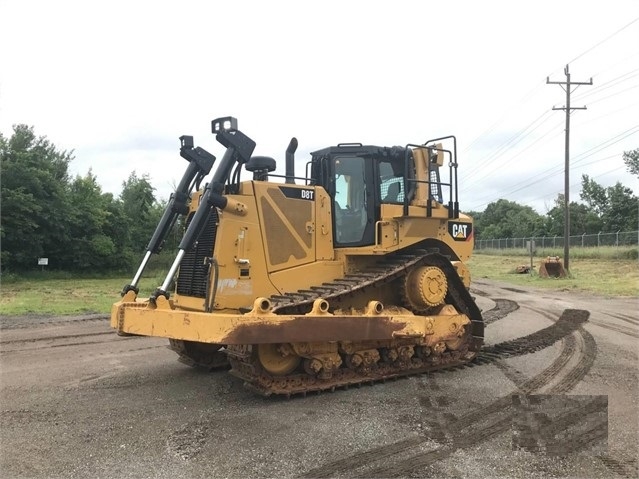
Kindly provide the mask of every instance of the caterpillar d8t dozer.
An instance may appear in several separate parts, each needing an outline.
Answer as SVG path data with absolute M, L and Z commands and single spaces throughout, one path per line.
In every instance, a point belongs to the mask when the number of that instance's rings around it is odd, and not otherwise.
M 166 337 L 183 362 L 211 369 L 230 365 L 230 373 L 244 380 L 246 386 L 262 394 L 302 394 L 460 365 L 473 359 L 483 343 L 483 319 L 468 290 L 471 278 L 465 263 L 473 251 L 473 220 L 458 210 L 456 139 L 451 136 L 399 147 L 383 147 L 346 143 L 312 152 L 304 176 L 296 177 L 293 164 L 297 141 L 294 137 L 286 151 L 285 175 L 275 175 L 275 159 L 252 155 L 256 144 L 238 129 L 236 118 L 226 117 L 212 121 L 213 133 L 226 150 L 210 181 L 200 190 L 200 183 L 214 166 L 215 157 L 199 147 L 193 148 L 193 137 L 181 136 L 181 156 L 190 162 L 147 248 L 146 254 L 131 283 L 123 288 L 121 300 L 112 306 L 111 324 L 121 334 Z M 175 259 L 162 284 L 146 299 L 138 298 L 138 283 L 151 255 L 159 252 L 169 231 L 180 217 L 185 231 Z M 242 169 L 252 173 L 251 180 L 241 180 Z

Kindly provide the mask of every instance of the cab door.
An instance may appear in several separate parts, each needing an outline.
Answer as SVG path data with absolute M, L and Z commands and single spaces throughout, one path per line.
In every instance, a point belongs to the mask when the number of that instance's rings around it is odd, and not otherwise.
M 331 164 L 330 171 L 331 175 L 329 191 L 333 199 L 333 218 L 334 244 L 338 247 L 349 247 L 366 246 L 374 244 L 375 206 L 375 193 L 376 189 L 371 159 L 347 154 L 339 154 L 331 158 Z

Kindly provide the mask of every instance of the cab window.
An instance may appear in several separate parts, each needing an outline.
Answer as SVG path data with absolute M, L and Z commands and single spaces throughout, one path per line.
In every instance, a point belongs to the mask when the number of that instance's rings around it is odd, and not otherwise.
M 365 166 L 364 159 L 359 157 L 336 157 L 333 163 L 335 192 L 334 197 L 335 239 L 338 244 L 353 243 L 362 242 L 368 221 L 368 210 L 365 177 Z
M 402 204 L 404 200 L 404 188 L 403 173 L 398 166 L 386 161 L 379 162 L 380 184 L 380 196 L 382 203 Z M 395 172 L 393 166 L 395 166 Z

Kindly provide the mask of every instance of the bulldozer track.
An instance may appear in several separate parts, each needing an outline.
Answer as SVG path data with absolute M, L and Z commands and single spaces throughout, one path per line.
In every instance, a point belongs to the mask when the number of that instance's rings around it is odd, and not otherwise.
M 226 350 L 232 368 L 231 373 L 243 379 L 247 388 L 266 396 L 273 394 L 296 395 L 322 391 L 368 383 L 373 383 L 399 377 L 424 373 L 446 368 L 461 366 L 476 356 L 483 342 L 484 325 L 481 313 L 448 259 L 434 250 L 416 250 L 388 255 L 369 268 L 360 272 L 349 274 L 337 280 L 291 293 L 271 296 L 272 311 L 281 314 L 304 314 L 310 311 L 314 301 L 321 298 L 329 302 L 347 300 L 350 295 L 387 284 L 401 277 L 413 268 L 421 266 L 436 266 L 445 272 L 448 283 L 446 302 L 470 318 L 471 325 L 466 344 L 461 349 L 422 359 L 416 358 L 403 362 L 384 363 L 364 373 L 352 369 L 342 368 L 335 371 L 329 380 L 321 380 L 308 374 L 293 374 L 286 376 L 273 376 L 263 371 L 247 346 L 229 346 Z M 374 291 L 370 297 L 375 297 Z
M 449 288 L 449 292 L 453 305 L 475 322 L 473 334 L 483 338 L 483 322 L 479 309 L 473 308 L 474 302 L 452 266 L 449 259 L 439 254 L 437 248 L 428 250 L 416 250 L 388 255 L 383 258 L 373 266 L 361 272 L 348 274 L 342 278 L 303 290 L 282 295 L 271 296 L 272 308 L 273 312 L 283 314 L 304 314 L 310 310 L 314 301 L 320 298 L 326 299 L 330 303 L 331 299 L 338 299 L 372 286 L 380 286 L 396 279 L 403 275 L 412 268 L 424 265 L 430 265 L 439 267 L 447 273 L 447 280 L 453 283 L 453 288 Z
M 568 392 L 589 372 L 596 355 L 596 345 L 592 336 L 577 324 L 576 329 L 559 328 L 555 331 L 563 331 L 568 334 L 562 342 L 562 349 L 560 354 L 551 365 L 535 376 L 518 384 L 516 390 L 486 405 L 473 410 L 457 418 L 451 415 L 437 414 L 437 401 L 427 401 L 429 409 L 423 420 L 431 425 L 431 431 L 384 446 L 378 447 L 353 456 L 344 458 L 308 471 L 302 477 L 329 477 L 346 473 L 350 477 L 393 477 L 404 476 L 418 472 L 429 466 L 454 454 L 457 450 L 475 446 L 510 430 L 513 417 L 512 394 L 532 394 L 537 392 L 559 378 L 550 391 L 554 393 Z M 394 456 L 421 445 L 433 439 L 443 444 L 440 448 L 426 452 L 415 450 L 412 456 L 396 462 L 392 460 Z M 561 372 L 577 354 L 578 362 L 564 375 L 560 377 Z M 354 473 L 358 469 L 362 468 L 374 462 L 382 465 Z M 577 347 L 576 336 L 582 338 L 583 348 Z
M 211 345 L 195 344 L 187 341 L 175 340 L 170 340 L 168 348 L 179 354 L 179 361 L 189 366 L 201 368 L 210 371 L 229 368 L 229 363 L 225 350 L 219 350 L 219 346 Z M 203 351 L 198 348 L 207 348 Z
M 354 371 L 346 370 L 340 371 L 340 376 L 333 381 L 317 384 L 312 378 L 301 375 L 278 378 L 271 377 L 263 373 L 254 362 L 250 352 L 241 347 L 230 348 L 226 352 L 236 375 L 245 380 L 246 387 L 262 395 L 283 394 L 288 396 L 305 395 L 310 392 L 333 391 L 337 389 L 369 383 L 382 382 L 388 379 L 440 371 L 451 368 L 465 368 L 494 363 L 502 359 L 529 354 L 546 348 L 578 329 L 589 318 L 588 311 L 567 309 L 559 318 L 547 311 L 539 311 L 555 321 L 551 326 L 526 336 L 486 347 L 476 353 L 472 361 L 449 355 L 439 359 L 440 363 L 424 368 L 418 364 L 410 368 L 392 370 L 387 364 L 382 377 L 357 375 Z M 176 346 L 171 348 L 179 354 L 182 362 L 192 366 L 199 366 L 209 370 L 218 369 L 227 367 L 221 352 L 216 353 L 217 357 L 196 358 L 188 354 L 175 340 Z M 319 295 L 313 292 L 288 295 L 272 298 L 279 312 L 284 309 L 288 314 L 294 314 L 289 308 L 297 308 L 308 307 Z M 520 307 L 516 302 L 497 298 L 495 307 L 487 313 L 493 321 L 503 318 Z M 304 309 L 295 309 L 298 314 Z M 351 292 L 356 288 L 352 287 L 347 290 Z M 357 289 L 364 288 L 358 284 Z M 297 302 L 290 298 L 298 298 Z
M 465 362 L 461 361 L 456 364 L 449 363 L 427 372 L 441 372 L 445 367 L 461 369 L 470 368 L 481 365 L 490 364 L 506 359 L 533 353 L 544 349 L 565 338 L 564 350 L 568 352 L 563 356 L 569 358 L 575 351 L 574 339 L 569 336 L 576 331 L 580 331 L 584 339 L 586 350 L 593 350 L 596 354 L 596 345 L 592 336 L 580 326 L 588 321 L 589 311 L 569 309 L 564 311 L 554 324 L 527 336 L 485 347 L 477 355 L 472 362 Z M 565 386 L 571 388 L 581 380 L 581 371 L 590 369 L 594 360 L 594 354 L 589 354 L 581 358 L 576 374 L 573 379 L 568 378 L 564 380 Z M 523 385 L 527 388 L 539 389 L 544 385 L 545 378 L 542 374 L 535 378 L 536 383 Z M 355 378 L 354 382 L 342 384 L 342 387 L 364 382 L 372 383 L 382 381 L 387 378 L 377 380 L 369 378 Z M 409 371 L 395 376 L 402 376 L 424 374 L 424 371 Z M 558 362 L 555 367 L 559 368 L 564 367 L 565 363 Z M 337 388 L 329 386 L 321 390 L 328 389 L 332 391 Z M 546 374 L 554 374 L 555 370 L 551 370 Z M 555 394 L 563 391 L 556 389 Z M 262 392 L 259 388 L 256 392 Z

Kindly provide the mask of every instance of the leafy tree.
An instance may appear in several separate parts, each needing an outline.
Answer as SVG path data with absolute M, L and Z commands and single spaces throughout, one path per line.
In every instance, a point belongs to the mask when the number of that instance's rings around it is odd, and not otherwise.
M 623 153 L 623 160 L 626 165 L 629 172 L 635 176 L 639 177 L 639 148 L 633 150 L 627 151 Z
M 580 197 L 597 216 L 600 217 L 606 212 L 608 200 L 606 189 L 587 176 L 589 175 L 582 175 L 582 190 L 580 194 Z
M 131 252 L 135 254 L 142 252 L 148 243 L 159 220 L 163 211 L 162 205 L 158 204 L 155 198 L 154 193 L 155 188 L 151 185 L 149 176 L 146 173 L 139 178 L 134 170 L 125 182 L 123 182 L 120 198 L 123 214 L 126 219 L 129 240 L 128 245 Z
M 69 188 L 69 199 L 72 205 L 71 211 L 67 221 L 67 228 L 73 240 L 67 249 L 65 259 L 65 267 L 77 270 L 108 269 L 113 267 L 118 253 L 114 237 L 109 234 L 111 228 L 109 205 L 114 202 L 111 194 L 103 194 L 95 176 L 90 170 L 85 177 L 77 176 Z
M 532 208 L 528 206 L 524 206 L 508 200 L 501 199 L 496 202 L 490 203 L 484 212 L 479 215 L 475 214 L 476 223 L 477 227 L 481 233 L 481 237 L 485 239 L 492 238 L 500 238 L 515 237 L 520 238 L 534 236 L 540 236 L 545 233 L 544 222 L 544 218 Z
M 103 193 L 106 215 L 105 221 L 102 227 L 104 234 L 110 238 L 115 246 L 116 254 L 110 258 L 109 265 L 117 269 L 125 269 L 129 270 L 135 259 L 139 259 L 132 254 L 130 242 L 130 233 L 128 225 L 128 219 L 124 213 L 122 202 L 114 198 L 111 193 Z
M 58 150 L 46 137 L 37 137 L 32 126 L 14 125 L 12 137 L 7 138 L 0 134 L 0 198 L 2 209 L 2 219 L 0 225 L 0 237 L 2 244 L 0 259 L 2 268 L 18 271 L 37 268 L 37 257 L 48 256 L 50 267 L 72 270 L 105 270 L 128 267 L 139 259 L 163 211 L 163 205 L 157 203 L 148 175 L 137 176 L 134 171 L 123 184 L 121 195 L 115 199 L 111 193 L 103 193 L 96 176 L 90 171 L 84 176 L 69 177 L 68 168 L 73 153 Z
M 600 231 L 605 232 L 627 231 L 636 230 L 638 226 L 639 197 L 635 196 L 630 188 L 624 187 L 619 181 L 613 186 L 604 188 L 593 180 L 587 175 L 582 175 L 582 187 L 581 198 L 596 215 L 600 222 Z
M 474 221 L 476 223 L 480 221 L 483 214 L 483 212 L 475 211 L 469 211 L 463 213 L 466 214 L 471 217 Z
M 2 182 L 0 188 L 0 200 L 2 204 L 2 225 L 1 229 L 2 243 L 2 267 L 20 270 L 37 267 L 37 257 L 48 256 L 52 265 L 56 265 L 60 248 L 69 241 L 68 233 L 65 229 L 65 221 L 69 206 L 66 196 L 66 189 L 68 182 L 68 166 L 73 157 L 71 152 L 60 151 L 45 137 L 36 137 L 32 127 L 20 124 L 13 127 L 13 134 L 8 140 L 0 133 L 0 165 Z
M 575 202 L 570 202 L 570 235 L 591 234 L 601 231 L 602 223 L 596 213 L 586 205 Z M 555 201 L 555 206 L 547 213 L 546 220 L 546 234 L 549 236 L 560 236 L 564 234 L 565 205 L 564 194 L 559 194 Z
M 639 210 L 639 198 L 635 196 L 630 188 L 625 187 L 618 181 L 614 186 L 606 188 L 608 203 L 608 208 L 603 219 L 608 231 L 634 231 L 638 229 L 639 225 L 639 220 L 638 216 Z

